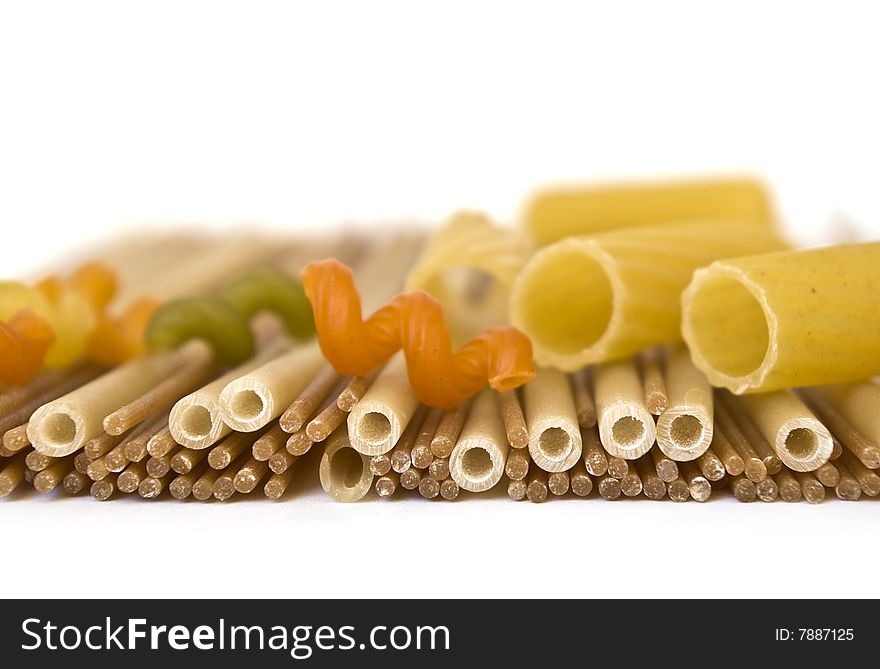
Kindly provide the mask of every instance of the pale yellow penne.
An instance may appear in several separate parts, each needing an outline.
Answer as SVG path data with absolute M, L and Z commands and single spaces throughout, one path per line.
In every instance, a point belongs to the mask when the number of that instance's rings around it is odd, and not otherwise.
M 780 249 L 787 245 L 768 227 L 731 221 L 711 222 L 701 221 L 621 230 L 588 237 L 572 237 L 543 248 L 533 256 L 518 275 L 511 294 L 510 311 L 511 322 L 531 338 L 536 362 L 571 372 L 591 363 L 624 358 L 653 345 L 680 340 L 681 293 L 689 282 L 694 270 L 720 258 Z
M 726 179 L 672 181 L 668 182 L 569 187 L 546 190 L 537 194 L 530 203 L 525 218 L 525 226 L 533 241 L 541 245 L 552 243 L 566 237 L 593 234 L 607 230 L 654 224 L 672 223 L 699 220 L 725 220 L 746 221 L 770 227 L 775 223 L 770 199 L 764 187 L 755 180 L 743 178 Z
M 516 274 L 528 258 L 529 247 L 520 231 L 495 224 L 478 212 L 461 212 L 432 234 L 405 281 L 408 290 L 423 289 L 438 299 L 443 305 L 450 331 L 456 341 L 464 341 L 487 327 L 506 323 L 509 292 Z
M 682 331 L 696 366 L 706 374 L 712 384 L 740 393 L 858 380 L 880 372 L 880 243 L 842 245 L 810 250 L 790 251 L 719 261 L 697 272 L 682 297 L 683 311 Z

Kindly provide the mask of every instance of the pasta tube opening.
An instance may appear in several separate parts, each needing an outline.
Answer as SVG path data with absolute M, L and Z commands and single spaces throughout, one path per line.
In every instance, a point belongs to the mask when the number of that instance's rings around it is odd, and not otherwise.
M 392 427 L 389 418 L 384 414 L 377 411 L 370 411 L 363 415 L 358 425 L 358 432 L 361 439 L 370 444 L 376 446 L 382 446 L 388 442 L 392 432 Z
M 370 470 L 368 457 L 362 455 L 354 449 L 348 439 L 347 430 L 343 427 L 332 434 L 324 450 L 319 468 L 319 475 L 322 487 L 335 501 L 346 502 L 354 502 L 364 497 L 372 487 L 374 477 Z
M 571 363 L 570 359 L 587 355 L 600 346 L 611 325 L 614 306 L 613 270 L 599 251 L 586 242 L 563 252 L 538 253 L 523 271 L 516 285 L 517 297 L 511 302 L 515 312 L 514 319 L 531 337 L 537 360 L 565 369 L 574 369 L 581 366 L 579 362 Z
M 784 447 L 789 453 L 794 458 L 805 460 L 809 459 L 814 456 L 818 448 L 819 440 L 816 435 L 812 430 L 803 427 L 799 427 L 791 430 L 784 438 Z
M 474 401 L 470 413 L 463 426 L 457 443 L 451 453 L 449 460 L 450 476 L 460 488 L 472 492 L 481 492 L 495 486 L 504 474 L 509 448 L 504 425 L 496 394 L 489 390 L 483 390 Z
M 685 337 L 695 358 L 702 358 L 703 364 L 698 366 L 705 370 L 707 366 L 728 377 L 748 377 L 756 373 L 764 365 L 770 350 L 771 335 L 769 322 L 770 318 L 761 299 L 760 289 L 750 284 L 745 278 L 734 273 L 726 273 L 719 276 L 708 277 L 703 280 L 695 279 L 688 297 L 689 308 L 685 328 Z M 722 312 L 716 306 L 720 304 L 726 305 Z
M 753 254 L 719 260 L 694 272 L 690 284 L 681 295 L 682 334 L 690 349 L 693 361 L 715 387 L 725 387 L 737 394 L 824 385 L 866 379 L 880 372 L 880 290 L 880 242 L 835 245 L 812 249 Z
M 681 339 L 682 292 L 692 279 L 695 271 L 720 258 L 746 256 L 785 248 L 785 243 L 769 228 L 729 221 L 699 221 L 606 232 L 592 237 L 570 237 L 544 248 L 533 256 L 518 275 L 512 290 L 510 309 L 511 322 L 532 339 L 534 356 L 537 364 L 572 372 L 592 363 L 622 359 L 659 344 L 676 342 Z M 716 304 L 718 312 L 727 308 Z
M 464 474 L 473 481 L 481 481 L 488 477 L 492 470 L 492 460 L 487 450 L 481 447 L 474 447 L 467 450 L 461 457 L 461 466 Z
M 39 433 L 43 440 L 50 446 L 60 448 L 64 448 L 77 441 L 78 428 L 74 419 L 67 413 L 60 412 L 51 414 L 39 424 Z
M 214 426 L 214 421 L 208 408 L 201 405 L 192 405 L 184 408 L 183 412 L 179 419 L 179 427 L 182 433 L 190 439 L 195 440 L 203 439 L 211 434 Z

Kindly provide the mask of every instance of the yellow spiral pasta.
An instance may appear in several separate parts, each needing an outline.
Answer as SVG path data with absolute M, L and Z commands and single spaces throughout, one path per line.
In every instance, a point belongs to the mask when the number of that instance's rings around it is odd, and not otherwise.
M 539 193 L 531 202 L 525 215 L 525 226 L 534 241 L 542 246 L 569 236 L 593 234 L 607 230 L 651 224 L 693 221 L 713 221 L 736 220 L 772 226 L 774 221 L 770 199 L 764 187 L 754 179 L 727 179 L 679 181 L 605 186 L 559 188 Z
M 511 322 L 531 338 L 536 362 L 571 372 L 591 363 L 623 358 L 655 344 L 678 341 L 680 337 L 680 297 L 694 270 L 720 258 L 785 248 L 785 243 L 768 227 L 734 221 L 708 222 L 694 222 L 626 229 L 587 237 L 571 237 L 541 249 L 527 262 L 514 283 L 510 303 Z
M 454 216 L 442 227 L 433 233 L 406 280 L 406 290 L 424 290 L 439 300 L 443 306 L 453 339 L 458 343 L 489 327 L 507 323 L 507 307 L 510 288 L 517 273 L 529 256 L 529 246 L 518 231 L 494 224 L 485 216 L 476 212 L 463 212 Z
M 697 272 L 682 297 L 683 313 L 682 330 L 696 366 L 704 372 L 712 384 L 740 393 L 858 380 L 880 372 L 880 243 L 842 245 L 818 249 L 781 252 L 719 261 Z

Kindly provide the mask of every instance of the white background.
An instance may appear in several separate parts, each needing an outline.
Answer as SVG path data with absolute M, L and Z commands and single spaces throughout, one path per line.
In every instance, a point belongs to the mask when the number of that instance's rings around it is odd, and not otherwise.
M 877 13 L 870 2 L 729 2 L 486 3 L 482 2 L 161 3 L 2 3 L 0 13 L 0 263 L 3 276 L 31 273 L 80 243 L 144 223 L 231 225 L 248 221 L 291 229 L 315 229 L 354 219 L 364 225 L 411 216 L 430 223 L 463 206 L 483 208 L 502 220 L 514 222 L 530 189 L 557 180 L 727 172 L 751 172 L 768 179 L 790 232 L 805 243 L 874 236 L 880 224 L 877 184 L 880 161 Z M 473 499 L 453 504 L 415 501 L 334 505 L 313 484 L 287 503 L 180 504 L 22 497 L 0 503 L 6 561 L 13 560 L 17 576 L 4 579 L 4 595 L 217 596 L 447 596 L 580 595 L 627 596 L 879 596 L 880 586 L 867 566 L 879 552 L 877 502 L 749 505 L 715 499 L 706 505 L 565 500 L 536 505 Z

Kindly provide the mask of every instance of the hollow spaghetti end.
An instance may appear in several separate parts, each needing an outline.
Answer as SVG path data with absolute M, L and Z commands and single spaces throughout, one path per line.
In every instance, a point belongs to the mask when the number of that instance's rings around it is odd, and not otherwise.
M 761 387 L 776 361 L 776 320 L 760 288 L 738 270 L 716 263 L 710 267 L 696 272 L 692 282 L 683 295 L 683 312 L 682 331 L 696 367 L 703 371 L 714 387 L 725 387 L 738 394 Z M 719 305 L 723 305 L 723 314 L 719 314 Z
M 546 430 L 541 433 L 538 443 L 538 450 L 546 457 L 553 460 L 564 459 L 572 447 L 571 439 L 565 431 L 560 428 L 553 427 Z
M 811 431 L 805 428 L 797 428 L 790 432 L 784 441 L 784 446 L 788 453 L 793 457 L 801 459 L 805 459 L 814 455 L 818 446 L 818 440 L 815 434 Z
M 81 447 L 84 441 L 81 428 L 77 420 L 66 412 L 55 410 L 38 417 L 37 420 L 31 420 L 35 427 L 31 428 L 29 422 L 28 434 L 35 447 L 38 451 L 47 455 L 58 457 L 72 453 Z
M 205 439 L 212 435 L 214 427 L 214 422 L 211 413 L 208 408 L 201 405 L 192 405 L 185 408 L 182 412 L 176 425 L 181 435 L 174 434 L 175 438 L 182 437 L 192 442 L 197 442 Z
M 631 448 L 641 440 L 644 436 L 644 424 L 639 420 L 630 416 L 618 419 L 612 426 L 612 435 L 614 439 L 619 445 L 625 449 Z
M 688 414 L 683 414 L 676 417 L 672 422 L 670 429 L 670 439 L 674 445 L 683 450 L 692 450 L 703 441 L 703 425 L 699 419 L 692 415 Z
M 394 415 L 385 412 L 382 407 L 363 407 L 359 404 L 349 416 L 347 423 L 352 445 L 357 452 L 370 456 L 385 453 L 391 450 L 400 437 L 400 428 Z
M 380 445 L 386 443 L 391 435 L 391 424 L 387 416 L 378 412 L 370 411 L 363 415 L 358 425 L 358 432 L 363 440 L 372 445 Z
M 603 421 L 603 443 L 607 451 L 617 457 L 628 459 L 635 459 L 649 451 L 656 438 L 656 428 L 652 417 L 648 415 L 646 411 L 631 410 L 627 408 L 623 408 L 619 411 L 609 414 L 609 418 Z
M 794 470 L 803 472 L 816 470 L 829 460 L 833 447 L 832 439 L 828 430 L 817 421 L 813 420 L 798 421 L 782 428 L 777 435 L 776 442 L 776 452 L 785 465 Z
M 571 467 L 580 457 L 582 450 L 582 444 L 578 433 L 577 438 L 566 430 L 558 426 L 547 426 L 530 440 L 529 451 L 534 461 L 541 467 L 549 472 L 565 471 Z
M 478 442 L 463 441 L 456 447 L 450 459 L 450 473 L 452 478 L 461 488 L 470 492 L 480 492 L 490 489 L 497 484 L 504 472 L 505 465 L 502 454 L 495 449 Z
M 274 408 L 270 399 L 271 395 L 267 389 L 261 387 L 251 388 L 225 389 L 221 395 L 220 401 L 225 421 L 234 429 L 241 431 L 254 431 L 264 426 L 271 419 Z
M 325 491 L 336 501 L 349 502 L 360 500 L 369 490 L 373 477 L 365 460 L 355 449 L 349 446 L 343 446 L 329 454 L 325 453 L 321 467 L 321 481 Z
M 573 238 L 546 248 L 535 255 L 521 272 L 514 285 L 511 301 L 511 317 L 513 324 L 527 334 L 532 342 L 535 358 L 539 364 L 553 366 L 566 371 L 574 371 L 600 357 L 613 330 L 615 302 L 614 285 L 616 274 L 613 264 L 591 242 Z
M 461 458 L 462 471 L 470 480 L 477 481 L 481 481 L 486 478 L 492 473 L 493 465 L 491 457 L 487 451 L 483 448 L 475 447 L 467 450 Z

